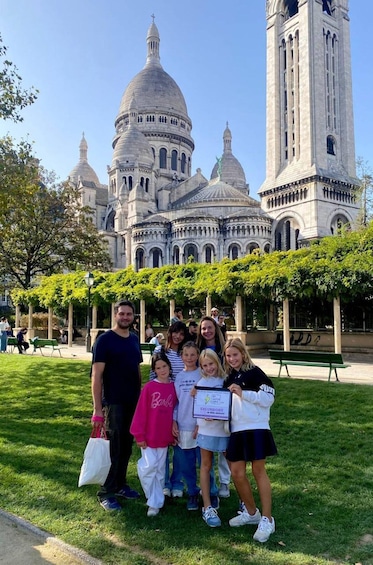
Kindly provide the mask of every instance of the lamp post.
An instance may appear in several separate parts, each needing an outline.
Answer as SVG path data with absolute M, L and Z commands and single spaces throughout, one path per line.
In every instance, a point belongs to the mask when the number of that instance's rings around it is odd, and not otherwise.
M 91 351 L 91 337 L 90 330 L 91 326 L 90 307 L 91 287 L 93 286 L 94 282 L 94 275 L 89 272 L 85 275 L 84 279 L 86 284 L 88 288 L 87 312 L 87 323 L 86 346 L 86 351 L 89 352 Z

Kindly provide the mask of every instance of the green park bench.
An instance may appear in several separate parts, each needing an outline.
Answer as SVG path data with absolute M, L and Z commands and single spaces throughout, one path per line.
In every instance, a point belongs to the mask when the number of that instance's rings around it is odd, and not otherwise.
M 150 356 L 149 358 L 149 362 L 151 361 L 151 357 L 152 355 L 156 346 L 154 344 L 146 343 L 140 343 L 140 347 L 142 355 L 143 354 L 147 354 Z
M 339 381 L 337 372 L 337 368 L 345 368 L 351 366 L 344 363 L 342 355 L 337 353 L 312 351 L 294 351 L 272 350 L 267 351 L 274 363 L 280 365 L 278 376 L 281 374 L 282 367 L 286 367 L 287 376 L 290 377 L 288 369 L 288 365 L 323 367 L 329 367 L 329 372 L 328 381 L 330 381 L 332 370 L 335 373 L 336 381 Z
M 44 355 L 43 350 L 43 348 L 46 348 L 51 349 L 51 357 L 55 351 L 58 351 L 61 358 L 61 349 L 57 340 L 58 339 L 47 339 L 36 337 L 31 339 L 30 338 L 30 343 L 33 347 L 33 351 L 32 354 L 34 354 L 39 348 L 42 355 Z
M 7 346 L 9 349 L 12 354 L 14 350 L 16 347 L 17 349 L 17 338 L 15 337 L 9 336 L 7 342 Z

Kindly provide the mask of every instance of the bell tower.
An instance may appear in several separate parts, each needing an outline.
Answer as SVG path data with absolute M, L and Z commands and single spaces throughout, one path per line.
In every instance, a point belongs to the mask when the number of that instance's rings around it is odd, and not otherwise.
M 354 195 L 357 184 L 355 165 L 355 154 L 348 0 L 266 0 L 267 35 L 266 178 L 259 191 L 262 207 L 275 220 L 273 248 L 281 250 L 295 249 L 310 240 L 332 234 L 344 223 L 354 224 L 359 208 Z

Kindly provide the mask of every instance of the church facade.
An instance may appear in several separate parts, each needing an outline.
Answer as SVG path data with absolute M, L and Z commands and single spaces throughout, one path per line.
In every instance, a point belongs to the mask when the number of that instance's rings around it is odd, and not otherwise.
M 189 262 L 211 263 L 227 257 L 235 259 L 257 250 L 261 252 L 295 249 L 313 239 L 334 233 L 345 222 L 353 225 L 359 209 L 354 194 L 358 182 L 355 176 L 355 161 L 348 9 L 348 0 L 267 0 L 267 151 L 266 178 L 259 191 L 260 202 L 251 197 L 244 170 L 232 152 L 232 133 L 227 123 L 223 136 L 223 152 L 212 168 L 210 179 L 205 178 L 199 169 L 192 173 L 192 158 L 194 147 L 192 124 L 184 97 L 178 85 L 163 68 L 160 61 L 160 35 L 153 20 L 147 34 L 147 56 L 145 65 L 125 89 L 115 121 L 115 133 L 112 145 L 112 161 L 108 169 L 108 185 L 102 185 L 88 161 L 88 146 L 83 134 L 80 146 L 80 159 L 68 178 L 80 188 L 83 204 L 92 207 L 97 228 L 105 234 L 115 269 L 132 265 L 137 269 Z

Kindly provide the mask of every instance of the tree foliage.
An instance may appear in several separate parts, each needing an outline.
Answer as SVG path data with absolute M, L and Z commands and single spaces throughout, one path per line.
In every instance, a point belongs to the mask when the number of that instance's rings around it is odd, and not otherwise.
M 164 307 L 170 299 L 175 299 L 180 306 L 203 305 L 207 294 L 214 302 L 233 303 L 236 295 L 246 296 L 252 304 L 279 302 L 286 297 L 292 300 L 302 300 L 311 305 L 339 296 L 347 304 L 373 297 L 373 221 L 369 226 L 354 232 L 341 232 L 339 236 L 330 236 L 316 242 L 309 247 L 294 251 L 257 255 L 249 255 L 242 259 L 234 260 L 226 259 L 219 263 L 209 264 L 189 263 L 185 265 L 167 266 L 157 269 L 145 268 L 136 273 L 131 266 L 114 273 L 95 272 L 95 282 L 92 292 L 92 300 L 95 305 L 111 303 L 124 296 L 134 300 L 144 299 L 150 305 Z M 39 304 L 45 307 L 59 305 L 66 307 L 69 303 L 86 304 L 86 290 L 84 282 L 84 271 L 80 272 L 43 278 L 39 286 L 30 290 L 18 290 L 11 293 L 14 303 L 26 303 Z
M 15 146 L 10 138 L 2 138 L 0 144 L 0 273 L 17 286 L 28 288 L 41 275 L 50 275 L 68 270 L 100 268 L 109 269 L 111 265 L 105 241 L 98 233 L 91 219 L 92 213 L 90 208 L 81 206 L 79 190 L 66 183 L 56 183 L 53 175 L 42 169 L 32 155 L 30 146 L 22 142 L 19 146 Z
M 38 91 L 32 87 L 29 89 L 23 89 L 21 84 L 22 78 L 18 73 L 18 69 L 12 62 L 7 59 L 7 48 L 3 43 L 0 34 L 0 118 L 5 119 L 10 119 L 15 122 L 24 121 L 19 111 L 27 106 L 32 104 L 37 98 Z

